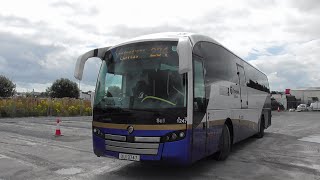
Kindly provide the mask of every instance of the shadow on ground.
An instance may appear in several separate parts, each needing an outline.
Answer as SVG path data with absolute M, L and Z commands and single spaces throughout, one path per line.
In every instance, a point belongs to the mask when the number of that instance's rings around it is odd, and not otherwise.
M 220 179 L 214 171 L 218 168 L 216 167 L 226 166 L 228 169 L 227 161 L 220 162 L 212 159 L 212 156 L 204 159 L 197 162 L 189 167 L 180 167 L 165 165 L 157 165 L 146 163 L 138 163 L 140 162 L 131 163 L 115 171 L 100 175 L 97 179 L 139 179 L 164 179 L 162 180 L 169 179 L 209 179 L 207 178 L 214 179 Z M 253 143 L 258 139 L 255 138 L 250 138 L 234 145 L 231 155 Z

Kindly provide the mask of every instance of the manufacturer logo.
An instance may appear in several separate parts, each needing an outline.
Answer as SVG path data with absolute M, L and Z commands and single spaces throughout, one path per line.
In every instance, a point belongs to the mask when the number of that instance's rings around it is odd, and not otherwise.
M 127 130 L 130 135 L 134 130 L 133 126 L 128 126 Z

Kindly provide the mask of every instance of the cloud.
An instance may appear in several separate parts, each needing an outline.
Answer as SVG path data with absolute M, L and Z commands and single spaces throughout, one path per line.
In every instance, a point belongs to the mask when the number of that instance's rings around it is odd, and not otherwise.
M 62 47 L 52 45 L 50 46 L 37 44 L 31 40 L 6 33 L 0 33 L 0 56 L 6 61 L 7 65 L 3 70 L 6 75 L 13 76 L 18 79 L 22 81 L 29 82 L 33 82 L 37 78 L 41 82 L 45 82 L 48 75 L 44 70 L 44 65 L 43 67 L 42 62 L 46 60 L 46 57 L 50 54 L 59 52 L 65 49 Z
M 310 12 L 310 11 L 314 13 L 319 13 L 320 7 L 319 1 L 317 0 L 309 0 L 307 1 L 289 1 L 289 5 L 292 7 L 297 9 L 303 12 Z
M 317 52 L 320 52 L 320 39 L 309 41 L 310 42 L 291 44 L 286 46 L 284 50 L 285 52 L 284 54 L 264 56 L 261 56 L 255 60 L 249 61 L 252 63 L 268 75 L 270 83 L 271 89 L 278 90 L 283 90 L 287 88 L 306 87 L 320 86 L 320 76 L 319 71 L 320 67 L 320 63 L 318 62 L 320 58 L 320 54 Z
M 111 32 L 107 34 L 110 36 L 114 36 L 118 37 L 122 39 L 128 39 L 148 34 L 164 32 L 187 32 L 192 31 L 192 30 L 186 27 L 171 26 L 167 24 L 161 24 L 163 25 L 159 25 L 152 27 L 148 26 L 144 27 L 131 27 L 124 25 L 118 25 L 113 27 Z
M 10 15 L 11 16 L 6 16 L 0 15 L 0 19 L 2 23 L 8 26 L 12 26 L 21 27 L 28 26 L 32 24 L 28 19 L 23 18 Z
M 17 88 L 21 90 L 30 89 L 32 84 L 37 85 L 38 90 L 45 90 L 48 84 L 59 78 L 64 77 L 74 80 L 73 75 L 74 67 L 77 56 L 65 47 L 51 44 L 52 45 L 46 45 L 40 44 L 31 39 L 25 38 L 7 33 L 0 33 L 0 69 L 2 74 L 8 77 L 17 84 Z M 84 80 L 84 84 L 93 85 L 96 79 L 96 75 L 99 64 L 94 62 L 90 62 L 84 71 L 88 74 Z
M 62 9 L 65 14 L 66 12 L 66 15 L 72 14 L 70 15 L 79 15 L 84 16 L 82 15 L 90 16 L 94 16 L 98 14 L 99 14 L 99 10 L 97 7 L 91 6 L 82 6 L 78 3 L 74 2 L 74 3 L 66 1 L 58 1 L 51 3 L 50 6 L 56 8 Z
M 128 39 L 142 35 L 161 32 L 183 31 L 199 33 L 210 36 L 241 57 L 253 63 L 268 75 L 272 89 L 280 90 L 302 86 L 313 86 L 318 85 L 319 79 L 315 68 L 319 68 L 317 61 L 320 51 L 315 46 L 319 46 L 320 33 L 318 31 L 320 27 L 320 3 L 316 0 L 305 1 L 285 0 L 281 1 L 269 0 L 257 1 L 253 0 L 239 1 L 226 0 L 222 1 L 210 1 L 200 0 L 194 3 L 165 0 L 158 4 L 144 0 L 138 2 L 132 1 L 117 1 L 107 2 L 100 0 L 90 1 L 60 0 L 35 2 L 10 0 L 0 6 L 0 37 L 2 41 L 0 45 L 0 71 L 11 77 L 17 82 L 45 84 L 61 77 L 73 79 L 73 73 L 75 61 L 80 54 L 97 47 L 104 47 L 116 44 Z M 92 60 L 86 65 L 82 85 L 87 88 L 94 87 L 100 62 Z M 21 87 L 28 86 L 21 83 Z
M 77 29 L 78 29 L 85 32 L 89 32 L 93 34 L 100 35 L 102 35 L 102 33 L 100 33 L 96 27 L 91 25 L 92 24 L 86 24 L 73 21 L 69 20 L 68 23 L 70 25 Z

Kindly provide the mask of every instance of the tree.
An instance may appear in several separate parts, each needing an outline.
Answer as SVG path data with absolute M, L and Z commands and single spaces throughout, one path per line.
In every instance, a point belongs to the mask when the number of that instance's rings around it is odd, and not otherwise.
M 14 83 L 13 85 L 13 82 L 6 77 L 1 75 L 0 76 L 0 97 L 10 97 L 14 95 L 15 91 L 15 87 L 16 87 Z
M 79 98 L 80 91 L 76 83 L 70 80 L 65 78 L 60 78 L 62 79 L 57 79 L 52 85 L 51 87 L 47 88 L 47 92 L 51 97 L 56 98 L 70 97 L 71 98 Z

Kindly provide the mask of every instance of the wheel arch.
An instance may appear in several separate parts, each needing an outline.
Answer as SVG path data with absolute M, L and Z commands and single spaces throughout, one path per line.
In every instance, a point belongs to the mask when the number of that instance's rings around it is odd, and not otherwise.
M 229 118 L 228 117 L 225 121 L 225 123 L 228 127 L 230 132 L 231 142 L 232 145 L 234 142 L 234 130 L 232 120 Z
M 263 120 L 265 130 L 266 128 L 266 121 L 264 113 L 261 113 L 258 125 L 258 132 L 260 132 L 260 128 L 259 128 L 261 123 L 262 123 Z

